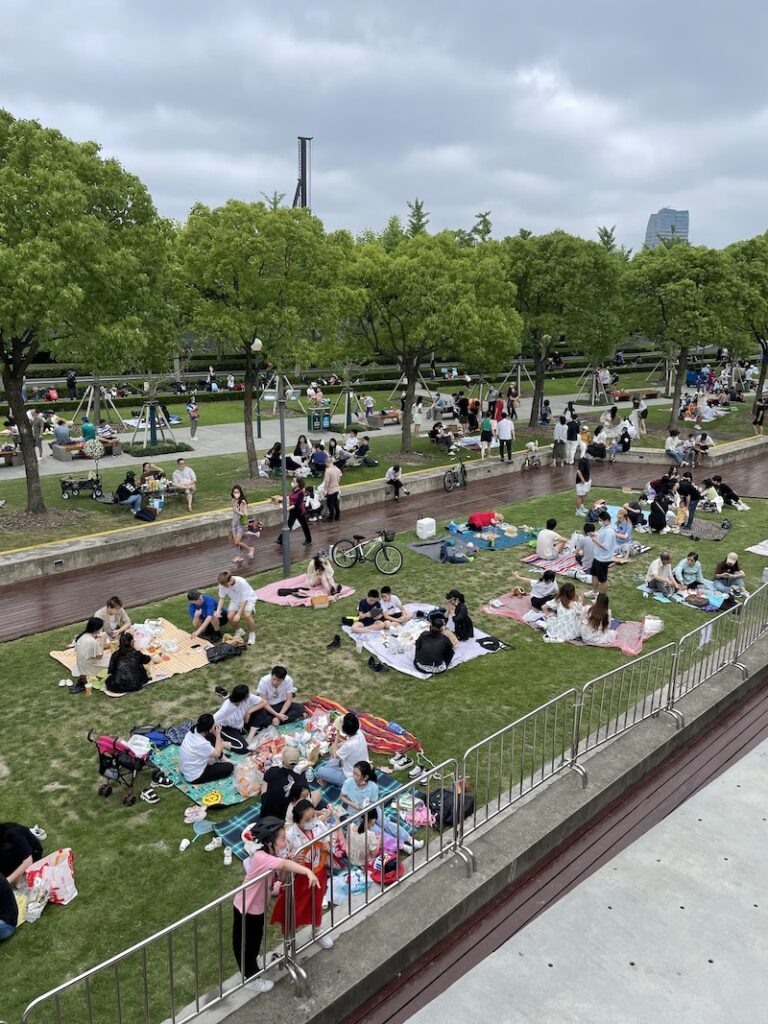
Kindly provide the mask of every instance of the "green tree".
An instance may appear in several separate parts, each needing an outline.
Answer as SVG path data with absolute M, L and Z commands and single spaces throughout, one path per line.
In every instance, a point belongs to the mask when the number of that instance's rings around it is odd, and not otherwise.
M 174 233 L 171 225 L 158 217 L 145 186 L 113 160 L 102 160 L 94 142 L 78 144 L 36 122 L 18 120 L 0 110 L 0 305 L 0 358 L 4 388 L 18 429 L 25 467 L 28 511 L 45 511 L 34 444 L 22 397 L 22 384 L 28 366 L 42 350 L 58 358 L 86 363 L 96 372 L 119 372 L 129 367 L 153 369 L 165 360 L 164 370 L 176 346 L 172 276 Z
M 478 242 L 484 242 L 490 240 L 492 232 L 492 224 L 490 219 L 491 211 L 484 211 L 476 214 L 476 221 L 471 230 L 471 234 L 476 238 Z
M 424 209 L 424 201 L 416 197 L 413 202 L 408 201 L 409 216 L 406 231 L 407 235 L 412 238 L 418 235 L 427 233 L 427 228 L 429 221 L 429 215 Z
M 533 237 L 533 232 L 529 229 L 521 227 L 518 231 L 518 237 L 524 240 Z
M 729 345 L 734 354 L 752 355 L 757 345 L 761 354 L 760 369 L 755 396 L 755 405 L 763 392 L 768 368 L 768 232 L 753 238 L 735 243 L 725 249 L 725 254 L 732 264 L 739 286 L 738 307 L 738 318 L 742 326 L 741 336 L 736 335 Z
M 457 352 L 470 361 L 482 359 L 486 365 L 509 358 L 518 350 L 521 322 L 514 308 L 514 289 L 504 278 L 502 261 L 495 250 L 486 247 L 462 248 L 450 231 L 434 236 L 423 234 L 404 242 L 391 254 L 379 242 L 357 246 L 351 269 L 351 285 L 357 301 L 356 313 L 348 318 L 346 328 L 351 349 L 355 352 L 367 351 L 383 361 L 396 362 L 406 381 L 401 449 L 404 454 L 411 451 L 411 414 L 420 368 L 434 350 Z
M 621 323 L 620 261 L 598 243 L 584 240 L 560 230 L 547 235 L 537 236 L 519 234 L 502 242 L 508 279 L 515 285 L 517 309 L 523 320 L 523 351 L 534 361 L 534 389 L 530 426 L 536 425 L 544 395 L 546 363 L 555 339 L 564 336 L 572 348 L 576 346 L 587 352 L 593 364 L 603 361 L 615 343 Z
M 389 219 L 385 228 L 379 235 L 378 238 L 381 244 L 387 252 L 392 252 L 408 237 L 399 216 L 393 215 Z M 374 239 L 366 237 L 360 241 L 370 241 Z
M 253 431 L 253 399 L 257 362 L 262 358 L 282 373 L 309 353 L 308 338 L 315 333 L 332 336 L 337 332 L 343 291 L 339 284 L 346 252 L 353 243 L 345 232 L 327 237 L 321 221 L 306 209 L 281 207 L 272 210 L 266 205 L 232 200 L 215 209 L 199 204 L 193 208 L 178 242 L 190 328 L 200 335 L 214 339 L 221 348 L 241 352 L 245 357 L 244 430 L 250 476 L 258 477 L 258 462 Z M 258 357 L 252 346 L 257 337 L 263 344 L 263 356 Z
M 737 314 L 739 299 L 738 281 L 732 262 L 723 251 L 678 243 L 643 249 L 633 258 L 624 277 L 629 315 L 634 328 L 664 346 L 668 357 L 675 365 L 676 373 L 669 427 L 675 426 L 679 408 L 682 386 L 686 378 L 690 351 L 697 344 L 708 346 L 726 344 L 739 329 Z

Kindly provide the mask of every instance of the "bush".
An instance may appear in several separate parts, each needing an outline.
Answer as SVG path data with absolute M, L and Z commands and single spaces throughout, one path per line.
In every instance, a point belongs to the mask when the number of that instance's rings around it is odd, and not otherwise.
M 172 454 L 179 452 L 185 452 L 195 450 L 192 446 L 183 442 L 161 442 L 155 445 L 149 445 L 144 447 L 140 444 L 123 444 L 123 452 L 131 456 L 144 458 Z

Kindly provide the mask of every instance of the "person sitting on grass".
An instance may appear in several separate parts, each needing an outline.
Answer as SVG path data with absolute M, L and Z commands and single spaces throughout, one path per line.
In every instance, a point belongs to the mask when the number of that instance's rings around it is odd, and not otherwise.
M 550 561 L 560 557 L 567 544 L 567 540 L 556 532 L 557 520 L 553 518 L 547 520 L 545 529 L 538 532 L 536 543 L 536 552 L 537 558 Z
M 541 611 L 548 602 L 558 594 L 558 586 L 556 580 L 556 574 L 551 570 L 545 570 L 541 577 L 532 584 L 530 596 L 530 601 L 533 608 L 537 610 Z
M 725 505 L 732 507 L 740 511 L 746 511 L 750 508 L 744 503 L 740 497 L 728 484 L 724 482 L 721 475 L 717 474 L 712 476 L 712 483 Z
M 289 675 L 285 666 L 275 665 L 268 674 L 263 675 L 258 681 L 256 693 L 260 703 L 254 708 L 250 718 L 250 727 L 247 739 L 250 744 L 253 740 L 256 730 L 297 721 L 305 716 L 304 705 L 294 700 L 296 689 L 293 678 Z
M 352 778 L 346 779 L 341 789 L 340 801 L 344 807 L 354 813 L 376 802 L 380 795 L 376 772 L 371 764 L 366 760 L 361 760 L 354 765 Z M 404 827 L 398 828 L 395 822 L 384 816 L 380 806 L 375 812 L 378 826 L 385 833 L 399 841 L 399 848 L 408 855 L 415 849 L 419 849 L 424 845 L 423 841 L 413 840 Z
M 474 638 L 473 622 L 468 612 L 464 595 L 456 589 L 451 589 L 445 595 L 449 621 L 452 626 L 452 631 L 458 641 L 464 641 Z
M 210 595 L 204 594 L 198 590 L 191 590 L 187 593 L 189 614 L 193 625 L 193 629 L 190 634 L 192 638 L 201 638 L 216 643 L 221 640 L 221 630 L 228 620 L 228 614 L 226 610 L 218 611 L 216 599 Z
M 104 621 L 104 631 L 110 640 L 114 640 L 121 634 L 131 627 L 131 619 L 126 611 L 120 598 L 116 596 L 111 596 L 105 605 L 94 613 L 94 617 L 99 618 Z
M 379 591 L 375 588 L 369 590 L 367 596 L 358 603 L 358 620 L 342 619 L 343 624 L 350 625 L 353 633 L 375 632 L 388 628 L 389 622 L 384 618 Z
M 415 644 L 414 665 L 420 672 L 431 675 L 441 673 L 447 670 L 453 659 L 458 641 L 452 633 L 446 632 L 447 623 L 444 617 L 438 614 L 434 614 L 429 617 L 429 629 L 421 633 L 417 638 Z
M 186 781 L 194 786 L 223 779 L 231 775 L 234 769 L 233 763 L 225 759 L 225 751 L 229 749 L 229 743 L 225 742 L 221 733 L 221 726 L 215 723 L 213 715 L 207 713 L 200 715 L 194 728 L 187 733 L 182 742 L 179 754 L 179 770 Z
M 380 604 L 382 611 L 382 615 L 385 621 L 395 625 L 403 624 L 413 618 L 413 614 L 406 610 L 402 602 L 398 596 L 394 595 L 390 586 L 386 585 L 381 587 Z
M 405 488 L 400 465 L 395 463 L 386 471 L 385 478 L 385 483 L 393 489 L 394 493 L 394 500 L 399 502 L 401 489 L 405 495 L 409 495 L 410 491 Z
M 102 619 L 97 617 L 91 617 L 87 622 L 84 629 L 77 637 L 75 641 L 76 669 L 77 681 L 70 689 L 70 694 L 77 694 L 85 691 L 87 681 L 103 674 L 109 663 L 109 656 L 105 653 L 110 643 L 109 639 L 104 632 L 104 623 Z
M 717 563 L 714 573 L 714 586 L 717 591 L 732 596 L 747 596 L 745 585 L 745 572 L 739 567 L 738 556 L 735 552 L 731 552 L 721 561 Z
M 349 711 L 342 720 L 341 729 L 332 744 L 328 761 L 320 765 L 315 773 L 318 780 L 334 784 L 341 787 L 347 779 L 353 776 L 354 766 L 360 761 L 368 761 L 369 757 L 367 741 L 361 729 L 358 717 Z
M 120 634 L 117 650 L 111 655 L 108 666 L 105 687 L 110 693 L 123 693 L 138 692 L 151 681 L 146 667 L 151 661 L 151 657 L 135 647 L 133 634 L 125 632 Z
M 142 497 L 136 485 L 136 474 L 132 471 L 127 471 L 124 479 L 118 486 L 115 493 L 115 499 L 118 504 L 129 507 L 134 515 L 141 509 Z
M 703 575 L 698 553 L 694 552 L 689 552 L 685 558 L 681 559 L 674 570 L 674 576 L 678 583 L 683 585 L 685 589 L 692 590 L 704 585 L 705 581 Z
M 327 594 L 332 596 L 340 593 L 342 588 L 341 584 L 336 584 L 334 568 L 326 553 L 320 549 L 310 560 L 306 572 L 307 585 L 311 588 L 318 588 Z
M 567 582 L 560 586 L 557 596 L 545 606 L 545 611 L 549 613 L 547 619 L 536 625 L 544 630 L 544 641 L 551 643 L 560 643 L 579 638 L 581 634 L 581 629 L 583 608 L 581 598 L 577 596 L 573 583 Z
M 296 766 L 301 758 L 299 750 L 292 746 L 285 746 L 281 754 L 281 763 L 266 769 L 261 787 L 261 800 L 259 817 L 275 817 L 286 820 L 292 805 L 298 802 L 295 796 L 310 800 L 314 806 L 325 803 L 320 789 L 309 791 L 309 785 L 304 774 L 296 771 Z
M 46 838 L 45 833 L 38 829 L 39 834 L 20 824 L 13 822 L 0 823 L 0 876 L 4 876 L 11 885 L 20 888 L 25 884 L 25 875 L 27 868 L 43 857 L 41 839 Z M 7 937 L 0 932 L 0 938 Z
M 618 510 L 616 520 L 616 557 L 625 559 L 630 557 L 629 546 L 632 540 L 633 529 L 632 524 L 627 513 L 623 507 Z
M 197 477 L 193 469 L 187 465 L 186 461 L 182 458 L 178 458 L 172 479 L 173 485 L 177 490 L 183 491 L 186 499 L 188 511 L 192 511 L 193 500 L 196 490 Z
M 232 941 L 234 956 L 243 979 L 253 978 L 245 984 L 250 991 L 259 994 L 270 992 L 275 982 L 262 977 L 251 977 L 259 972 L 259 958 L 264 932 L 266 904 L 272 887 L 271 882 L 277 875 L 273 874 L 236 895 L 233 902 L 233 918 Z M 276 851 L 285 849 L 285 822 L 283 818 L 265 816 L 251 826 L 251 835 L 258 848 L 244 861 L 245 883 L 258 879 L 270 871 L 275 873 L 286 872 L 303 877 L 309 890 L 317 889 L 320 882 L 309 866 L 279 855 Z
M 616 640 L 616 630 L 609 627 L 612 620 L 609 604 L 608 594 L 599 593 L 592 606 L 584 612 L 581 623 L 581 640 L 585 643 L 596 646 L 609 646 Z
M 257 595 L 248 582 L 243 578 L 226 570 L 218 575 L 219 597 L 216 610 L 216 617 L 221 618 L 225 600 L 229 601 L 227 612 L 227 621 L 234 627 L 236 637 L 244 635 L 244 631 L 239 625 L 241 617 L 246 623 L 248 630 L 247 645 L 255 645 L 255 625 L 254 612 Z
M 247 684 L 239 684 L 233 687 L 229 695 L 213 714 L 214 722 L 221 727 L 222 739 L 230 744 L 232 751 L 236 753 L 247 753 L 249 740 L 245 738 L 247 733 L 251 741 L 258 727 L 252 721 L 255 712 L 264 706 L 259 696 L 252 694 Z
M 653 592 L 668 596 L 686 589 L 684 585 L 675 578 L 672 566 L 672 558 L 669 551 L 662 551 L 657 558 L 651 561 L 645 576 L 645 586 Z

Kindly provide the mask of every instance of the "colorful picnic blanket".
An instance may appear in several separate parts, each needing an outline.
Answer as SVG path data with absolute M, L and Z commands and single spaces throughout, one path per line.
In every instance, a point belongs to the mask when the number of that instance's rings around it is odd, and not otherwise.
M 292 607 L 301 606 L 311 606 L 311 598 L 315 596 L 324 595 L 325 591 L 318 587 L 311 588 L 307 586 L 306 576 L 303 574 L 296 577 L 276 581 L 268 584 L 256 590 L 258 599 L 272 604 Z M 306 591 L 306 596 L 294 595 L 279 595 L 277 590 L 294 589 L 301 588 Z M 351 596 L 355 593 L 355 589 L 347 586 L 342 586 L 342 591 L 331 600 L 335 600 Z
M 385 719 L 368 712 L 347 708 L 331 700 L 321 697 L 314 697 L 305 703 L 305 708 L 311 716 L 318 709 L 333 714 L 345 715 L 350 709 L 358 718 L 370 751 L 388 755 L 407 752 L 413 750 L 421 751 L 423 748 L 420 742 L 414 735 L 398 726 L 398 732 L 393 731 Z
M 242 831 L 259 817 L 260 800 L 254 800 L 245 808 L 241 809 L 229 818 L 214 824 L 213 831 L 222 838 L 224 844 L 231 847 L 234 854 L 243 861 L 247 856 L 242 840 Z M 311 789 L 320 789 L 325 800 L 331 804 L 338 804 L 341 789 L 336 785 L 324 783 L 311 786 Z M 379 775 L 377 781 L 380 797 L 396 791 L 401 784 L 393 776 Z
M 680 593 L 668 597 L 650 590 L 644 583 L 636 587 L 647 597 L 652 597 L 661 603 L 676 603 L 692 609 L 707 612 L 718 612 L 727 596 L 714 589 L 713 581 L 705 580 L 703 585 L 696 591 L 707 598 L 709 604 L 700 606 L 688 603 Z
M 576 575 L 581 569 L 581 564 L 577 561 L 575 553 L 568 553 L 563 555 L 559 558 L 550 560 L 539 558 L 535 553 L 523 558 L 522 561 L 530 566 L 543 569 L 549 569 L 560 575 Z
M 519 531 L 515 537 L 506 536 L 503 529 L 496 527 L 487 527 L 480 530 L 475 530 L 459 528 L 456 532 L 456 536 L 465 542 L 472 542 L 476 548 L 487 550 L 501 550 L 529 543 L 536 536 L 534 532 Z
M 612 643 L 604 645 L 597 645 L 587 644 L 580 640 L 568 641 L 577 646 L 591 646 L 611 648 L 618 648 L 626 655 L 635 656 L 641 653 L 644 638 L 642 623 L 633 621 L 619 623 L 616 632 L 616 638 Z M 491 615 L 498 615 L 516 620 L 535 629 L 532 624 L 526 621 L 524 616 L 533 610 L 528 596 L 524 597 L 516 597 L 512 593 L 508 593 L 495 600 L 501 603 L 497 606 L 485 605 L 480 610 Z
M 343 631 L 357 644 L 360 651 L 365 650 L 390 667 L 419 679 L 429 679 L 434 677 L 421 672 L 414 666 L 414 646 L 416 637 L 427 625 L 425 619 L 413 619 L 397 629 L 398 637 L 391 637 L 391 630 L 383 630 L 364 633 L 354 633 L 350 626 L 342 626 Z M 474 627 L 474 638 L 459 643 L 447 671 L 474 658 L 497 652 L 488 650 L 476 642 L 489 635 Z M 435 606 L 411 601 L 405 607 L 412 612 L 419 610 L 427 612 Z

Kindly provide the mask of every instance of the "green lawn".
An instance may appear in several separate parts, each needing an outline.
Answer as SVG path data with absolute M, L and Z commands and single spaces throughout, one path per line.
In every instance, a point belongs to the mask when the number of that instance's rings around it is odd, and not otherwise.
M 396 538 L 406 554 L 402 572 L 391 581 L 401 598 L 440 602 L 449 587 L 460 586 L 477 624 L 513 645 L 511 650 L 481 658 L 426 683 L 392 672 L 374 675 L 346 638 L 340 649 L 328 652 L 324 646 L 338 628 L 338 616 L 354 606 L 355 597 L 326 612 L 258 605 L 258 644 L 240 659 L 163 682 L 122 700 L 70 695 L 55 685 L 63 672 L 47 653 L 68 643 L 76 632 L 75 625 L 3 645 L 0 649 L 0 683 L 4 697 L 4 740 L 0 754 L 4 814 L 8 818 L 47 828 L 47 849 L 68 845 L 75 850 L 79 896 L 68 908 L 49 907 L 38 924 L 26 925 L 3 948 L 3 983 L 0 987 L 0 1018 L 15 1022 L 29 999 L 232 888 L 242 876 L 238 863 L 225 869 L 220 854 L 205 854 L 200 841 L 182 856 L 177 844 L 192 831 L 181 822 L 187 800 L 176 790 L 161 791 L 159 806 L 122 807 L 118 794 L 107 800 L 99 798 L 96 749 L 85 741 L 87 730 L 125 736 L 136 723 L 171 725 L 218 706 L 213 686 L 255 681 L 272 663 L 284 662 L 295 677 L 302 697 L 318 694 L 395 719 L 418 736 L 432 761 L 462 754 L 467 747 L 555 695 L 626 662 L 621 652 L 548 645 L 529 627 L 479 613 L 480 604 L 510 589 L 524 548 L 481 554 L 474 566 L 438 565 L 404 549 L 411 535 Z M 645 646 L 646 652 L 706 622 L 702 612 L 646 600 L 635 588 L 634 574 L 644 569 L 651 555 L 611 571 L 612 609 L 619 618 L 636 619 L 651 611 L 665 619 L 665 632 Z M 750 513 L 736 514 L 727 545 L 704 542 L 698 545 L 706 575 L 726 550 L 738 550 L 768 536 L 768 502 L 753 501 Z M 509 521 L 539 525 L 554 514 L 564 533 L 578 527 L 570 491 L 510 506 Z M 181 597 L 130 610 L 134 620 L 163 615 L 182 626 L 186 624 L 186 601 Z M 339 575 L 360 592 L 383 581 L 376 573 L 362 567 Z M 153 1023 L 168 1013 L 161 1004 L 162 974 L 157 975 L 152 992 Z M 742 561 L 754 589 L 765 560 L 746 554 Z M 671 536 L 663 541 L 680 557 L 692 546 L 688 539 Z M 619 502 L 619 491 L 598 490 L 596 495 Z M 64 1020 L 84 1020 L 82 1011 L 65 1014 Z M 279 575 L 274 572 L 255 578 L 259 585 Z M 138 1019 L 138 1003 L 125 1022 Z M 234 963 L 225 963 L 225 975 L 234 970 Z M 107 1010 L 99 1019 L 115 1019 Z M 93 595 L 95 607 L 104 595 Z M 656 552 L 660 540 L 650 538 Z M 53 1019 L 44 1014 L 32 1021 Z

